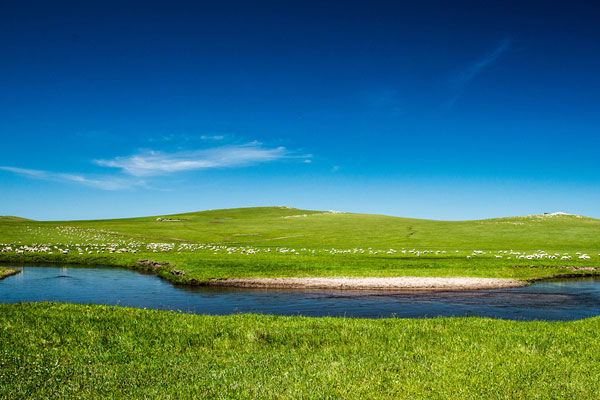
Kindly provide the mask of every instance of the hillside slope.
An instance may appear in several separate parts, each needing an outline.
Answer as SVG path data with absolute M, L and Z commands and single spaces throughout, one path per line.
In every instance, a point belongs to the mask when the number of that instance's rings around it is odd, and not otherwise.
M 530 250 L 547 249 L 558 251 L 600 249 L 600 220 L 572 215 L 540 215 L 469 221 L 440 221 L 404 218 L 376 215 L 302 210 L 284 207 L 260 207 L 216 210 L 152 217 L 106 220 L 58 222 L 37 222 L 27 225 L 49 227 L 56 226 L 103 230 L 150 239 L 245 245 L 261 247 L 277 246 L 330 247 L 416 248 L 429 249 L 516 249 Z M 13 235 L 7 227 L 12 221 L 0 220 L 0 233 L 4 239 L 14 241 L 24 235 L 15 231 Z
M 436 221 L 385 216 L 295 209 L 284 207 L 258 207 L 207 211 L 150 217 L 109 220 L 45 222 L 18 220 L 0 220 L 0 262 L 19 263 L 73 263 L 124 266 L 151 269 L 160 275 L 173 281 L 192 284 L 214 278 L 275 277 L 329 277 L 333 276 L 366 277 L 421 276 L 439 277 L 446 276 L 528 279 L 575 274 L 597 274 L 600 269 L 600 220 L 572 215 L 539 215 L 470 221 Z
M 33 221 L 33 220 L 16 216 L 0 216 L 0 222 L 5 221 L 11 221 L 15 222 L 24 221 Z

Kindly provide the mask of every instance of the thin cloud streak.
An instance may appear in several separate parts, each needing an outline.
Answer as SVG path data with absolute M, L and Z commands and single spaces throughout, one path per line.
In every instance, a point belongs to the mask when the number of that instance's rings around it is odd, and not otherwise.
M 199 150 L 171 153 L 158 152 L 154 151 L 106 160 L 93 160 L 97 165 L 119 169 L 117 174 L 94 174 L 62 173 L 57 172 L 8 166 L 0 166 L 0 170 L 9 172 L 33 179 L 65 183 L 73 183 L 104 190 L 126 190 L 136 188 L 159 190 L 166 190 L 150 187 L 144 179 L 146 177 L 156 177 L 184 171 L 213 169 L 218 168 L 239 167 L 278 160 L 285 158 L 301 158 L 307 164 L 311 162 L 312 154 L 294 154 L 283 147 L 265 148 L 260 142 L 252 142 L 241 145 L 229 145 Z
M 484 69 L 492 64 L 500 58 L 504 53 L 510 49 L 511 41 L 510 39 L 504 39 L 499 46 L 479 60 L 474 63 L 465 69 L 452 80 L 452 84 L 454 88 L 455 94 L 447 103 L 448 108 L 451 108 L 463 94 L 468 83 L 477 77 Z
M 125 173 L 136 177 L 164 175 L 177 172 L 219 168 L 236 167 L 268 162 L 284 158 L 290 158 L 295 157 L 284 147 L 266 148 L 256 141 L 242 145 L 231 145 L 199 150 L 173 153 L 167 153 L 151 151 L 144 153 L 122 157 L 117 157 L 111 160 L 94 160 L 97 165 L 121 169 Z
M 63 173 L 59 173 L 48 171 L 5 166 L 0 166 L 0 170 L 6 171 L 31 178 L 48 181 L 79 184 L 100 189 L 113 191 L 127 189 L 133 187 L 146 187 L 145 181 L 114 177 L 91 177 L 78 174 Z

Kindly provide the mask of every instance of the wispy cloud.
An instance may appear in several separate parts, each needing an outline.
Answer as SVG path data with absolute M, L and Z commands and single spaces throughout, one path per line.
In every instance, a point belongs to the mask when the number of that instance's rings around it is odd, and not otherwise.
M 135 187 L 147 187 L 143 180 L 119 177 L 104 176 L 100 177 L 95 177 L 81 174 L 59 173 L 48 171 L 5 166 L 0 166 L 0 170 L 11 172 L 22 176 L 26 176 L 30 178 L 49 181 L 59 182 L 74 183 L 96 188 L 106 190 L 120 190 Z
M 175 142 L 185 143 L 188 145 L 195 142 L 201 142 L 222 141 L 226 139 L 229 135 L 221 134 L 205 134 L 199 135 L 183 133 L 171 133 L 167 134 L 150 136 L 145 140 L 150 143 Z
M 96 165 L 117 168 L 130 175 L 139 177 L 163 175 L 176 172 L 217 168 L 235 167 L 268 162 L 284 158 L 298 157 L 293 155 L 284 147 L 267 148 L 257 141 L 248 144 L 236 145 L 230 145 L 198 150 L 172 153 L 168 153 L 153 151 L 122 157 L 117 157 L 111 160 L 95 160 Z M 302 158 L 308 158 L 305 154 Z
M 511 39 L 504 39 L 492 52 L 488 53 L 481 58 L 470 65 L 454 77 L 451 81 L 451 85 L 453 86 L 454 94 L 452 98 L 448 102 L 448 107 L 452 107 L 462 95 L 467 85 L 480 74 L 484 70 L 500 58 L 504 53 L 510 49 L 511 43 Z
M 225 139 L 225 136 L 223 135 L 201 135 L 200 138 L 201 140 L 205 140 L 220 141 Z
M 66 183 L 73 183 L 105 190 L 125 190 L 135 188 L 162 190 L 151 186 L 144 180 L 184 171 L 239 167 L 269 162 L 286 158 L 297 158 L 308 164 L 311 162 L 312 155 L 290 151 L 284 147 L 266 147 L 257 141 L 244 144 L 234 144 L 196 150 L 170 153 L 157 151 L 147 151 L 142 153 L 105 160 L 94 160 L 93 162 L 100 166 L 118 169 L 102 174 L 66 173 L 6 166 L 0 166 L 0 170 L 9 172 L 33 179 Z M 211 138 L 211 140 L 222 140 L 219 138 Z
M 380 116 L 382 115 L 394 118 L 401 116 L 404 111 L 403 102 L 398 92 L 393 89 L 387 89 L 367 94 L 367 103 L 372 113 Z

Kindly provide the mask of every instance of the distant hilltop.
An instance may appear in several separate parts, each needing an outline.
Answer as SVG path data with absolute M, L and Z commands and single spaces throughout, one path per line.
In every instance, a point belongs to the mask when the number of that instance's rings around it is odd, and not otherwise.
M 560 212 L 554 212 L 552 213 L 546 212 L 541 215 L 551 217 L 556 216 L 572 216 L 580 218 L 582 218 L 582 216 L 580 215 L 567 213 L 559 211 Z
M 16 216 L 0 216 L 0 221 L 34 221 L 31 219 L 29 219 Z
M 334 215 L 359 216 L 357 215 L 397 218 L 403 218 L 409 220 L 436 221 L 421 218 L 399 217 L 380 214 L 365 214 L 334 210 L 325 211 L 307 210 L 286 206 L 267 206 L 265 207 L 249 207 L 222 209 L 215 209 L 167 215 L 159 215 L 143 217 L 115 218 L 115 220 L 122 219 L 139 218 L 141 219 L 150 218 L 158 222 L 181 222 L 188 221 L 188 219 L 197 216 L 223 215 L 230 217 L 241 217 L 245 218 L 277 216 L 286 219 L 291 219 L 324 215 Z M 502 223 L 513 223 L 509 221 L 522 221 L 527 219 L 538 220 L 549 218 L 568 218 L 587 219 L 588 217 L 581 215 L 568 213 L 561 211 L 556 212 L 545 212 L 541 214 L 534 214 L 505 217 L 495 217 L 476 220 L 461 220 L 465 222 L 472 221 L 487 221 L 491 223 L 497 223 L 498 220 L 506 221 Z M 15 216 L 0 216 L 0 221 L 9 222 L 21 222 L 34 221 L 36 220 Z

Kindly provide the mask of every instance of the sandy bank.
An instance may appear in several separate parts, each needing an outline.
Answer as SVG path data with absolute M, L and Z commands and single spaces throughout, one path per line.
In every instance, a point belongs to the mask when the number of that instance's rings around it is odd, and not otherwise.
M 318 289 L 382 290 L 466 290 L 507 288 L 527 286 L 527 282 L 511 279 L 482 278 L 466 277 L 367 277 L 363 278 L 353 277 L 337 277 L 333 278 L 258 278 L 236 279 L 217 279 L 209 281 L 209 285 L 227 287 L 260 288 Z

